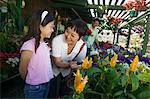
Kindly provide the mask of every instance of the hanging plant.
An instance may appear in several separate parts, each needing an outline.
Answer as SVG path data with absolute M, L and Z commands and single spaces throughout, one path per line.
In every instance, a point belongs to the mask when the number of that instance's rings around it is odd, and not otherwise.
M 135 11 L 140 11 L 144 9 L 145 7 L 146 9 L 146 5 L 145 2 L 147 1 L 143 0 L 129 0 L 125 2 L 122 6 L 126 8 L 126 10 L 131 10 L 133 13 L 133 9 Z

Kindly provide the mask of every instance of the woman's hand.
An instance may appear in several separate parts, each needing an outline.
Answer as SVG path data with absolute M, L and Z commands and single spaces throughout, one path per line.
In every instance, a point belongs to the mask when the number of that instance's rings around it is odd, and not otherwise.
M 77 61 L 70 61 L 69 64 L 72 69 L 76 69 L 80 67 L 77 65 Z

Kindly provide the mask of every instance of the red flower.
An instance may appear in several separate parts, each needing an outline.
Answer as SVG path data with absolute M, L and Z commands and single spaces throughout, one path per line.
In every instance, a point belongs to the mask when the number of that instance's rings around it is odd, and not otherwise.
M 13 52 L 8 52 L 10 53 L 4 52 L 0 52 L 0 60 L 7 60 L 9 58 L 19 57 L 19 53 Z
M 112 48 L 112 44 L 108 43 L 104 43 L 103 46 L 104 48 L 108 49 Z
M 87 29 L 86 31 L 87 35 L 91 35 L 92 34 L 92 30 L 91 29 Z
M 146 8 L 146 3 L 145 5 L 146 1 L 147 0 L 135 0 L 135 2 L 134 2 L 130 0 L 129 0 L 123 4 L 123 7 L 125 7 L 127 11 L 128 10 L 139 10 L 139 11 L 145 8 Z
M 109 17 L 108 18 L 108 19 L 113 25 L 118 24 L 124 20 L 121 18 Z

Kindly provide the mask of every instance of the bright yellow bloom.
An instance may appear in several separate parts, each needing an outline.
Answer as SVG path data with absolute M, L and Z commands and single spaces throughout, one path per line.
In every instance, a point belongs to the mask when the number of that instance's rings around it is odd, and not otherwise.
M 81 76 L 80 72 L 78 68 L 76 75 L 74 82 L 74 86 L 78 86 L 81 82 L 82 74 Z
M 111 67 L 115 67 L 118 57 L 118 55 L 116 53 L 112 58 L 110 62 Z
M 79 94 L 82 92 L 85 86 L 85 84 L 81 83 L 79 85 L 75 87 L 76 92 Z
M 102 66 L 107 65 L 107 62 L 102 62 Z M 103 60 L 109 61 L 109 56 L 108 56 Z
M 84 76 L 86 77 L 83 79 L 81 73 L 80 75 L 80 71 L 78 69 L 77 71 L 74 83 L 74 87 L 77 93 L 79 94 L 83 91 L 88 79 L 88 76 Z
M 87 74 L 83 80 L 83 83 L 86 84 L 88 79 L 88 78 Z
M 134 59 L 130 65 L 130 70 L 133 72 L 135 72 L 137 67 L 138 61 L 139 63 L 139 58 L 137 54 Z
M 88 55 L 85 59 L 84 61 L 83 59 L 82 67 L 85 68 L 87 67 L 88 63 Z
M 139 68 L 140 71 L 144 71 L 142 70 L 144 69 L 142 63 Z
M 90 59 L 87 65 L 87 69 L 91 67 L 92 65 L 92 58 L 90 56 Z
M 88 55 L 85 59 L 84 61 L 83 59 L 82 67 L 85 69 L 87 69 L 91 67 L 92 65 L 92 60 L 91 56 L 89 62 L 88 59 Z

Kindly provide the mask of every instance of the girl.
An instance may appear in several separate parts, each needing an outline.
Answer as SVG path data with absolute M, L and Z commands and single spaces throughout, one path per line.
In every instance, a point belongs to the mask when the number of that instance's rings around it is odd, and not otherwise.
M 53 74 L 51 64 L 50 53 L 50 49 L 45 41 L 45 38 L 50 38 L 51 35 L 54 30 L 54 18 L 50 12 L 46 10 L 43 11 L 39 11 L 32 16 L 30 23 L 31 21 L 29 28 L 29 33 L 27 37 L 26 36 L 26 40 L 23 44 L 20 50 L 21 54 L 21 56 L 19 70 L 21 76 L 25 81 L 24 94 L 25 92 L 25 98 L 31 98 L 29 99 L 38 98 L 46 98 L 48 93 L 49 80 L 53 78 Z

